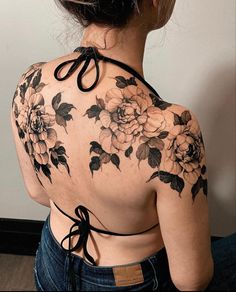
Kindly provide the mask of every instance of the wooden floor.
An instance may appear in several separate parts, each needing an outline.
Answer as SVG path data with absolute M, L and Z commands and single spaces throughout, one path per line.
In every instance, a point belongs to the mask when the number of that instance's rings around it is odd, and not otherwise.
M 8 254 L 0 254 L 0 291 L 36 291 L 34 283 L 33 269 L 34 265 L 34 258 L 36 257 L 30 256 L 24 256 Z

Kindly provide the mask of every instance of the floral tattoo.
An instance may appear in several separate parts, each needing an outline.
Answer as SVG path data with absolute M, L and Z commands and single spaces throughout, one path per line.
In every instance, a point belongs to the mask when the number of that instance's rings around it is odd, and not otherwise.
M 163 183 L 170 183 L 170 187 L 178 192 L 180 197 L 185 184 L 183 179 L 179 175 L 181 172 L 186 181 L 193 185 L 191 190 L 193 202 L 201 187 L 204 193 L 207 197 L 207 179 L 203 179 L 206 172 L 206 166 L 201 164 L 204 154 L 204 145 L 200 129 L 192 119 L 190 112 L 186 110 L 180 116 L 170 111 L 171 104 L 164 101 L 158 96 L 152 94 L 146 95 L 142 89 L 138 87 L 134 77 L 127 79 L 121 76 L 116 76 L 116 88 L 109 89 L 104 99 L 96 97 L 96 104 L 91 106 L 85 113 L 90 119 L 95 117 L 95 122 L 99 120 L 101 124 L 101 131 L 99 137 L 99 144 L 96 140 L 91 142 L 90 154 L 93 152 L 98 155 L 92 157 L 89 165 L 91 173 L 100 169 L 102 165 L 111 162 L 120 170 L 120 160 L 119 155 L 122 151 L 128 159 L 133 153 L 133 144 L 138 141 L 139 145 L 135 154 L 138 161 L 138 167 L 142 160 L 146 160 L 149 166 L 154 169 L 157 169 L 146 182 L 158 177 Z M 167 127 L 166 110 L 173 116 L 174 121 L 170 131 L 167 131 Z M 164 150 L 168 161 L 167 167 L 163 170 L 159 170 Z
M 199 126 L 193 120 L 190 112 L 186 110 L 179 115 L 171 111 L 172 104 L 164 101 L 158 96 L 151 93 L 147 94 L 138 86 L 134 77 L 126 79 L 122 76 L 115 76 L 116 87 L 108 90 L 103 99 L 96 96 L 96 103 L 86 110 L 83 116 L 100 123 L 99 141 L 92 141 L 90 149 L 91 160 L 89 166 L 92 175 L 101 168 L 103 164 L 112 163 L 120 172 L 120 153 L 124 155 L 129 160 L 134 154 L 138 161 L 137 164 L 139 168 L 141 161 L 145 161 L 154 171 L 146 183 L 156 178 L 167 184 L 180 195 L 185 185 L 183 178 L 192 185 L 191 191 L 193 202 L 201 188 L 207 197 L 207 189 L 206 166 L 203 162 L 205 152 L 203 140 Z M 42 82 L 42 62 L 31 66 L 23 76 L 23 81 L 17 86 L 12 105 L 18 134 L 31 161 L 38 179 L 43 186 L 38 174 L 45 175 L 52 184 L 52 180 L 50 168 L 63 166 L 70 176 L 70 169 L 67 161 L 68 155 L 62 141 L 58 140 L 58 135 L 54 126 L 58 125 L 63 127 L 67 134 L 67 123 L 73 119 L 71 111 L 77 108 L 73 105 L 62 101 L 62 93 L 56 94 L 52 99 L 51 104 L 46 104 L 41 90 L 48 85 Z M 164 169 L 161 169 L 161 162 L 165 158 Z M 135 154 L 133 148 L 134 144 L 138 146 Z
M 65 103 L 61 103 L 61 93 L 59 93 L 53 97 L 51 105 L 46 105 L 41 91 L 47 85 L 41 82 L 42 72 L 41 66 L 45 63 L 38 63 L 31 66 L 27 72 L 23 76 L 23 81 L 18 85 L 13 99 L 12 108 L 14 113 L 15 123 L 18 130 L 18 134 L 24 146 L 25 150 L 29 156 L 37 177 L 41 185 L 43 185 L 39 177 L 40 173 L 48 178 L 52 184 L 52 181 L 50 168 L 54 166 L 58 169 L 59 164 L 65 167 L 70 176 L 70 169 L 67 160 L 68 156 L 62 142 L 58 140 L 58 136 L 56 130 L 52 127 L 56 124 L 63 126 L 66 132 L 67 121 L 69 121 L 73 118 L 69 111 L 76 108 L 71 104 Z

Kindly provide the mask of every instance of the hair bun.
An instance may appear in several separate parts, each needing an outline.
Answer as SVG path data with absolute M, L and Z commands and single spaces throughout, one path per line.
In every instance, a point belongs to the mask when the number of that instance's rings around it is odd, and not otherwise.
M 108 4 L 108 0 L 56 0 L 62 6 L 70 13 L 71 13 L 76 20 L 85 27 L 92 23 L 102 24 L 104 25 L 116 27 L 122 27 L 126 25 L 135 11 L 135 7 L 138 8 L 138 3 L 143 0 L 110 0 Z

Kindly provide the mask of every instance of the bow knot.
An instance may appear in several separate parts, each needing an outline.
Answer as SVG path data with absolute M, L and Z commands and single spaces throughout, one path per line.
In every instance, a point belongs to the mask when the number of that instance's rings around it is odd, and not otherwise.
M 82 247 L 85 255 L 88 260 L 93 264 L 91 265 L 96 265 L 96 264 L 92 256 L 88 254 L 87 247 L 87 242 L 90 230 L 90 223 L 88 210 L 84 207 L 84 206 L 80 205 L 75 209 L 75 213 L 80 220 L 73 218 L 74 223 L 71 227 L 69 233 L 65 236 L 61 242 L 61 246 L 62 246 L 64 250 L 68 251 L 69 253 L 78 249 Z M 74 247 L 71 247 L 71 241 L 72 237 L 78 235 L 79 235 L 79 238 L 77 242 Z M 63 247 L 63 244 L 66 239 L 70 240 L 69 241 L 69 247 L 70 248 L 66 249 Z
M 81 53 L 79 57 L 75 59 L 69 60 L 62 63 L 55 69 L 54 74 L 55 79 L 59 81 L 63 81 L 67 79 L 77 70 L 80 65 L 84 62 L 83 66 L 80 71 L 77 78 L 77 84 L 80 90 L 84 92 L 87 92 L 93 89 L 97 85 L 99 78 L 100 71 L 98 62 L 102 59 L 101 55 L 98 52 L 97 48 L 95 47 L 79 47 L 73 52 L 79 52 Z M 92 59 L 95 63 L 96 72 L 96 76 L 95 80 L 92 85 L 87 88 L 85 88 L 82 84 L 82 78 L 86 71 Z M 71 64 L 71 66 L 68 71 L 64 76 L 60 76 L 60 72 L 67 64 Z
M 80 47 L 75 50 L 75 52 L 77 51 L 82 52 L 80 53 L 86 57 L 86 59 L 90 57 L 91 58 L 92 58 L 96 57 L 98 52 L 97 53 L 97 48 L 93 47 L 89 46 L 91 47 Z

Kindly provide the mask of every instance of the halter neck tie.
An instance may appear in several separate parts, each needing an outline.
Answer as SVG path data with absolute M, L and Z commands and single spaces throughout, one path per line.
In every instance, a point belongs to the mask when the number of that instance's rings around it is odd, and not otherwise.
M 54 76 L 58 81 L 62 81 L 68 79 L 78 68 L 81 64 L 85 61 L 77 77 L 77 84 L 80 90 L 84 92 L 86 92 L 90 91 L 95 88 L 99 80 L 100 71 L 98 62 L 102 59 L 102 57 L 99 53 L 96 47 L 78 47 L 74 52 L 78 51 L 81 53 L 79 57 L 75 59 L 69 60 L 62 63 L 55 69 Z M 93 61 L 94 59 L 96 70 L 96 78 L 92 85 L 90 87 L 86 88 L 82 85 L 82 78 L 88 67 L 92 59 Z M 60 72 L 67 64 L 71 64 L 71 66 L 68 71 L 64 76 L 60 76 Z

